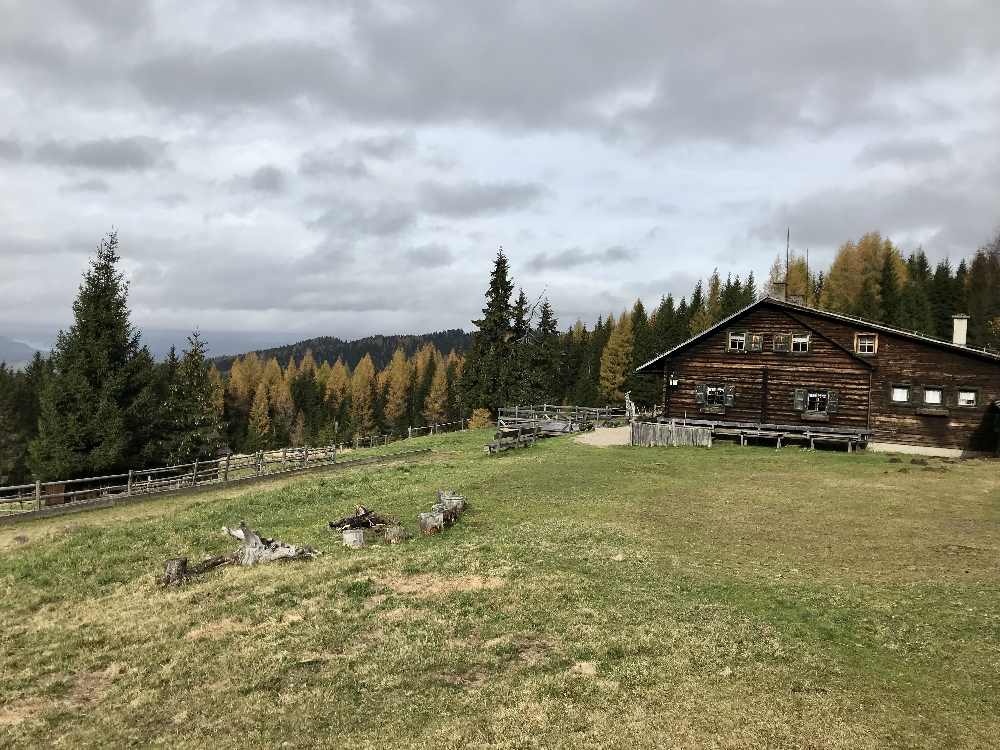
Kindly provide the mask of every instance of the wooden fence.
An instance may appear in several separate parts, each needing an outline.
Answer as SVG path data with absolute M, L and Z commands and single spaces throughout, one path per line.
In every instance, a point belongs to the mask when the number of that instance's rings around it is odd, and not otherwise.
M 616 407 L 590 407 L 570 405 L 565 406 L 559 405 L 541 404 L 520 406 L 502 407 L 498 411 L 498 424 L 516 424 L 524 422 L 535 422 L 547 419 L 558 419 L 576 422 L 589 422 L 597 424 L 609 422 L 623 422 L 627 417 L 625 409 Z
M 665 423 L 643 422 L 636 421 L 632 423 L 631 436 L 631 445 L 636 446 L 685 446 L 712 447 L 712 428 L 704 426 L 693 426 L 680 424 L 675 420 Z
M 292 447 L 248 454 L 237 454 L 213 460 L 201 460 L 173 466 L 134 470 L 119 474 L 0 487 L 0 517 L 25 513 L 36 513 L 44 508 L 93 504 L 116 498 L 128 498 L 160 494 L 211 485 L 295 472 L 335 464 L 339 453 L 352 451 L 350 446 L 331 445 L 316 447 Z M 410 429 L 407 435 L 377 435 L 354 439 L 353 449 L 381 446 L 422 435 L 464 430 L 467 422 L 463 420 Z

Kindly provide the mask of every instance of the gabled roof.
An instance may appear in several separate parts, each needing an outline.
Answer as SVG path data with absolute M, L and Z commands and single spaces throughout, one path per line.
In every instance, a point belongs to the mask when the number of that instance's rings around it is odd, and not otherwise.
M 681 351 L 724 328 L 747 313 L 759 307 L 766 306 L 776 307 L 792 313 L 802 313 L 826 319 L 850 324 L 866 331 L 874 331 L 888 333 L 952 351 L 985 359 L 1000 364 L 1000 355 L 916 333 L 853 317 L 767 297 L 758 300 L 673 348 L 657 356 L 635 369 L 639 373 L 664 359 Z

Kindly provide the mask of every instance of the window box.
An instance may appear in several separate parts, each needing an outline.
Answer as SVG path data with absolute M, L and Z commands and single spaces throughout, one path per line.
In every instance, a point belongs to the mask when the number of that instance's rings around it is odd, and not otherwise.
M 949 410 L 943 407 L 921 406 L 915 410 L 916 415 L 924 416 L 945 417 L 949 415 Z
M 816 412 L 804 411 L 801 416 L 802 419 L 806 421 L 817 422 L 830 422 L 830 417 L 827 412 Z

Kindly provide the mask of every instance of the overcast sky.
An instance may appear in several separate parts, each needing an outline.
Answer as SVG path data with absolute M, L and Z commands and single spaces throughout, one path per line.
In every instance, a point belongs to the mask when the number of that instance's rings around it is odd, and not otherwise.
M 102 234 L 117 226 L 129 275 L 134 316 L 142 328 L 242 332 L 283 342 L 323 333 L 341 337 L 471 326 L 498 244 L 510 255 L 516 280 L 533 296 L 547 290 L 563 324 L 621 309 L 638 296 L 652 304 L 665 292 L 683 293 L 712 270 L 765 274 L 790 225 L 793 245 L 825 264 L 838 244 L 877 229 L 910 249 L 921 243 L 932 258 L 968 256 L 1000 223 L 1000 6 L 996 0 L 939 2 L 566 2 L 323 2 L 319 0 L 164 2 L 129 0 L 0 0 L 0 333 L 41 341 L 67 322 L 81 271 Z

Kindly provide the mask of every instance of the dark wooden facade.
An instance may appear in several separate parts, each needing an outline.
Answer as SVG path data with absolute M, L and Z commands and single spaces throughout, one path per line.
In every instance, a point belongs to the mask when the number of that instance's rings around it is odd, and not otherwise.
M 777 300 L 764 299 L 639 368 L 640 372 L 662 374 L 664 386 L 664 417 L 714 419 L 736 422 L 832 427 L 870 431 L 872 443 L 917 446 L 990 454 L 998 449 L 998 405 L 1000 401 L 1000 356 Z

